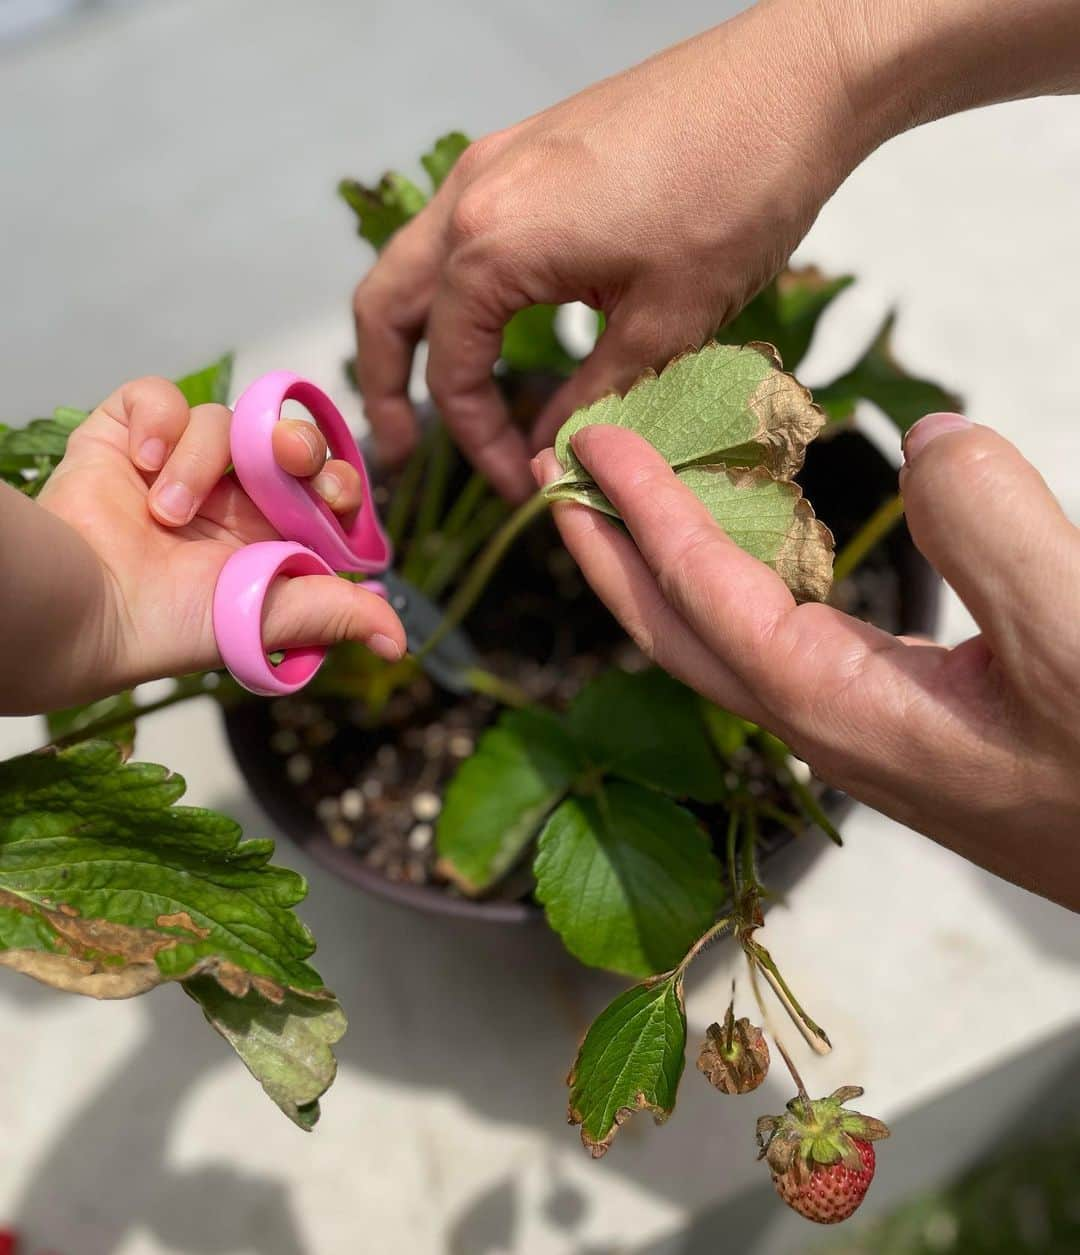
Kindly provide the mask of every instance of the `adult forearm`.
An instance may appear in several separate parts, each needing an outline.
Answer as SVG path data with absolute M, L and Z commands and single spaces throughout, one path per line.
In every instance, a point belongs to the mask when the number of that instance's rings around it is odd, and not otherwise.
M 107 593 L 105 571 L 94 553 L 73 528 L 10 487 L 0 484 L 0 585 L 4 607 L 0 616 L 0 714 L 27 714 L 53 708 L 74 699 L 71 676 L 87 675 L 87 691 L 91 691 L 94 660 L 102 657 L 101 627 Z
M 836 62 L 850 101 L 853 123 L 864 131 L 868 149 L 911 127 L 967 109 L 1010 100 L 1080 91 L 1080 4 L 1075 0 L 810 0 L 795 0 L 836 49 Z M 766 0 L 766 4 L 790 4 L 792 0 Z

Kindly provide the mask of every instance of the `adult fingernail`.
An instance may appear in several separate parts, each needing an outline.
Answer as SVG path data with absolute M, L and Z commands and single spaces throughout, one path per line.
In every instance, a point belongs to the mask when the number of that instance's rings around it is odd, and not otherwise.
M 366 643 L 369 649 L 378 656 L 389 662 L 399 662 L 403 655 L 403 651 L 396 641 L 383 633 L 375 633 L 368 638 Z
M 945 433 L 970 429 L 972 423 L 960 414 L 942 412 L 927 415 L 918 421 L 909 429 L 903 443 L 904 464 L 910 464 L 930 442 Z
M 559 477 L 561 470 L 553 450 L 549 448 L 538 454 L 531 462 L 533 473 L 538 486 L 543 487 L 552 482 Z
M 343 491 L 343 485 L 340 479 L 334 474 L 330 472 L 320 472 L 312 482 L 314 489 L 322 499 L 332 506 L 340 499 Z
M 165 442 L 161 439 L 156 437 L 145 440 L 139 449 L 136 460 L 141 469 L 152 472 L 161 469 L 166 459 L 167 449 Z
M 177 481 L 163 486 L 154 493 L 155 512 L 171 522 L 178 524 L 186 524 L 194 514 L 195 502 L 192 492 L 184 485 Z

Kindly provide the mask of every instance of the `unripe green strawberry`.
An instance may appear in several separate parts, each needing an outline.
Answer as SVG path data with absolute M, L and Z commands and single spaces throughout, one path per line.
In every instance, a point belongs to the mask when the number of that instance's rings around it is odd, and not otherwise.
M 843 1108 L 844 1103 L 863 1094 L 862 1088 L 849 1086 L 838 1089 L 827 1098 L 811 1101 L 800 1094 L 789 1101 L 785 1116 L 759 1118 L 757 1129 L 759 1156 L 767 1159 L 777 1191 L 787 1204 L 802 1215 L 818 1223 L 836 1223 L 848 1218 L 863 1201 L 875 1173 L 875 1154 L 872 1142 L 890 1135 L 882 1121 Z
M 733 1000 L 728 1007 L 723 1026 L 713 1022 L 707 1029 L 707 1038 L 700 1051 L 697 1065 L 715 1088 L 728 1095 L 748 1093 L 757 1088 L 765 1079 L 770 1063 L 769 1048 L 761 1029 L 753 1024 L 745 1017 L 735 1020 Z

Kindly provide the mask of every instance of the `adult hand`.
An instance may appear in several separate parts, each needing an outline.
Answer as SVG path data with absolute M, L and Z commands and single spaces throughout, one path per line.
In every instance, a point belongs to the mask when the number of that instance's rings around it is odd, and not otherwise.
M 710 699 L 778 734 L 828 782 L 1018 884 L 1080 910 L 1080 729 L 1075 716 L 1080 693 L 1080 531 L 1068 521 L 1037 471 L 1002 437 L 957 415 L 937 414 L 924 419 L 908 432 L 901 482 L 908 522 L 916 544 L 967 605 L 981 633 L 953 649 L 895 637 L 824 604 L 796 605 L 781 579 L 731 542 L 650 445 L 631 433 L 607 426 L 583 429 L 572 441 L 575 452 L 625 519 L 629 536 L 583 505 L 554 506 L 561 534 L 593 587 L 647 655 Z M 560 472 L 549 450 L 537 460 L 537 476 L 545 483 Z
M 395 235 L 355 293 L 358 380 L 380 452 L 393 460 L 409 450 L 417 431 L 406 391 L 415 344 L 426 332 L 429 348 L 428 381 L 435 404 L 466 454 L 507 497 L 522 498 L 532 489 L 527 457 L 546 444 L 569 412 L 606 391 L 625 388 L 645 366 L 659 366 L 690 345 L 702 343 L 776 273 L 863 149 L 859 128 L 847 114 L 832 45 L 813 39 L 799 4 L 759 7 L 468 148 L 428 207 Z M 492 376 L 504 325 L 517 310 L 533 304 L 578 300 L 604 312 L 607 326 L 591 356 L 549 404 L 528 437 L 513 427 Z
M 435 402 L 464 451 L 506 496 L 519 499 L 529 492 L 526 450 L 542 448 L 568 413 L 707 338 L 779 270 L 836 187 L 876 147 L 905 128 L 976 105 L 1080 87 L 1080 31 L 1075 0 L 1027 0 L 1010 5 L 974 0 L 761 0 L 744 14 L 468 148 L 428 207 L 394 237 L 356 292 L 357 374 L 380 451 L 393 461 L 408 452 L 417 434 L 407 388 L 415 345 L 426 334 L 429 343 L 428 382 Z M 608 324 L 593 353 L 544 410 L 530 434 L 515 430 L 491 377 L 504 326 L 514 312 L 533 303 L 579 301 L 603 311 Z

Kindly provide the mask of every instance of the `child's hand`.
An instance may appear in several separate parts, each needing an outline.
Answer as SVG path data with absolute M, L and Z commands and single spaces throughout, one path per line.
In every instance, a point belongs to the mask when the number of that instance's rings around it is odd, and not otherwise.
M 232 476 L 228 476 L 230 410 L 212 403 L 189 409 L 178 388 L 163 379 L 149 378 L 127 383 L 102 404 L 70 438 L 67 453 L 39 498 L 40 505 L 67 522 L 93 550 L 106 575 L 99 656 L 91 668 L 80 659 L 81 674 L 69 677 L 70 700 L 113 692 L 151 678 L 181 674 L 221 665 L 212 627 L 212 597 L 218 574 L 232 552 L 246 543 L 278 537 Z M 404 629 L 385 600 L 355 584 L 329 575 L 277 580 L 266 601 L 264 641 L 268 649 L 361 640 L 381 656 L 396 661 L 405 651 Z M 338 514 L 347 514 L 360 504 L 359 478 L 348 462 L 326 461 L 326 443 L 316 426 L 284 419 L 274 431 L 274 451 L 279 465 L 294 475 L 313 478 L 315 488 Z

